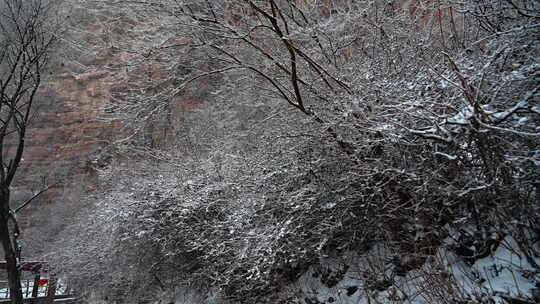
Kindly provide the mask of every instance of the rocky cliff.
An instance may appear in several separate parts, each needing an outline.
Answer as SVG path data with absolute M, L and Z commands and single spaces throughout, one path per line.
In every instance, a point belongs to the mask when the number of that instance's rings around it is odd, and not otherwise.
M 158 59 L 145 61 L 146 51 L 161 37 L 156 34 L 159 27 L 141 23 L 116 8 L 107 1 L 94 1 L 90 3 L 80 0 L 70 2 L 71 7 L 67 9 L 67 29 L 58 48 L 53 52 L 50 69 L 40 92 L 28 135 L 22 165 L 18 174 L 18 181 L 13 193 L 14 200 L 23 200 L 47 184 L 60 183 L 40 197 L 40 202 L 54 202 L 62 197 L 65 185 L 77 181 L 87 190 L 95 190 L 96 182 L 94 168 L 99 161 L 99 153 L 116 141 L 127 136 L 133 131 L 118 119 L 111 118 L 111 105 L 123 97 L 152 85 L 166 80 L 169 75 L 167 63 Z M 181 125 L 183 113 L 200 103 L 200 98 L 185 94 L 170 99 L 166 122 L 147 130 L 152 146 L 160 145 Z M 31 214 L 39 203 L 29 208 Z

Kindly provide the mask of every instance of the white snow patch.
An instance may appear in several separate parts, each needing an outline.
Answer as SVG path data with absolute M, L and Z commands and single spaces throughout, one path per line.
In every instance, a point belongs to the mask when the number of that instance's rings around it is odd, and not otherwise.
M 422 267 L 408 272 L 406 276 L 398 276 L 391 261 L 397 257 L 392 249 L 382 245 L 374 246 L 369 252 L 362 254 L 347 252 L 320 260 L 318 265 L 312 266 L 295 282 L 284 287 L 279 295 L 281 299 L 286 299 L 292 303 L 308 304 L 313 303 L 321 304 L 325 303 L 340 304 L 396 303 L 423 304 L 438 303 L 443 300 L 462 301 L 475 301 L 479 303 L 508 304 L 507 298 L 516 298 L 534 303 L 533 292 L 536 283 L 540 282 L 540 274 L 525 258 L 516 241 L 511 237 L 506 237 L 492 255 L 478 260 L 471 266 L 450 251 L 442 247 L 438 249 L 436 255 L 428 258 Z M 190 304 L 222 304 L 229 303 L 220 298 L 218 290 L 205 294 L 189 288 L 178 288 L 173 297 L 164 297 L 161 303 Z M 534 263 L 540 263 L 540 258 L 536 258 Z M 407 257 L 397 256 L 402 259 Z
M 507 304 L 505 297 L 533 300 L 532 292 L 540 278 L 540 274 L 528 263 L 515 240 L 507 236 L 492 255 L 477 261 L 473 266 L 469 266 L 460 257 L 441 247 L 436 256 L 430 258 L 420 269 L 409 271 L 405 277 L 396 276 L 392 271 L 391 251 L 379 245 L 363 256 L 352 253 L 348 253 L 321 261 L 320 265 L 311 267 L 298 281 L 287 288 L 289 296 L 293 294 L 303 303 L 365 304 L 370 303 L 399 303 L 422 304 L 436 303 L 445 298 L 453 298 L 457 300 L 493 300 L 495 304 Z M 374 288 L 376 282 L 389 284 L 386 288 Z M 332 283 L 332 276 L 341 279 Z M 536 258 L 536 263 L 540 263 L 540 259 Z

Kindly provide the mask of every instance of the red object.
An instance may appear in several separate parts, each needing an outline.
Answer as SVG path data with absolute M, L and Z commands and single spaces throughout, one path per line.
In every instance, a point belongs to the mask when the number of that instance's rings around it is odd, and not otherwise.
M 40 279 L 38 282 L 38 286 L 41 287 L 45 286 L 47 285 L 49 280 L 47 279 Z

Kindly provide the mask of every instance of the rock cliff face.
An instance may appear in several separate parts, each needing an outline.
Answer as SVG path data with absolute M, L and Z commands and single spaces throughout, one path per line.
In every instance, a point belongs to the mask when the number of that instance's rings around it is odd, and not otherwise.
M 45 85 L 40 97 L 39 103 L 27 137 L 23 165 L 20 175 L 23 181 L 28 182 L 27 178 L 37 174 L 42 170 L 60 172 L 51 167 L 60 166 L 74 174 L 84 174 L 87 170 L 88 157 L 99 148 L 109 143 L 117 137 L 121 122 L 107 122 L 100 120 L 107 101 L 107 96 L 115 75 L 107 72 L 93 72 L 76 75 L 69 73 L 53 76 L 52 80 Z
M 64 185 L 76 179 L 87 190 L 95 189 L 96 181 L 93 169 L 97 153 L 115 141 L 130 135 L 130 129 L 119 120 L 104 119 L 110 111 L 110 102 L 121 95 L 130 94 L 147 84 L 162 81 L 168 77 L 167 65 L 163 62 L 155 61 L 144 62 L 145 45 L 152 45 L 152 39 L 158 39 L 160 35 L 152 35 L 157 30 L 149 25 L 139 24 L 107 1 L 93 1 L 89 3 L 83 0 L 71 1 L 69 28 L 59 49 L 54 51 L 51 68 L 39 94 L 30 128 L 27 134 L 25 150 L 22 165 L 18 173 L 17 184 L 13 191 L 15 200 L 28 196 L 29 190 L 37 190 L 45 177 L 49 184 L 59 180 L 65 181 L 50 190 L 40 198 L 40 202 L 53 202 L 62 196 Z M 183 95 L 176 97 L 169 101 L 167 122 L 152 129 L 150 136 L 153 145 L 159 145 L 182 124 L 182 116 L 185 111 L 197 106 L 200 100 L 193 96 Z

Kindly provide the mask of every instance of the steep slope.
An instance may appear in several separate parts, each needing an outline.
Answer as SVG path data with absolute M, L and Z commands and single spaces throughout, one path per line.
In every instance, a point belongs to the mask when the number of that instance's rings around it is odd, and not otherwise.
M 117 140 L 125 138 L 133 133 L 133 129 L 121 122 L 121 113 L 111 117 L 111 104 L 125 102 L 126 96 L 137 94 L 168 78 L 167 64 L 157 59 L 141 62 L 147 51 L 160 39 L 155 34 L 158 26 L 139 24 L 114 6 L 113 1 L 70 1 L 66 10 L 68 15 L 67 28 L 59 47 L 52 56 L 49 74 L 39 94 L 39 101 L 35 109 L 35 115 L 28 132 L 22 166 L 14 194 L 15 200 L 29 197 L 29 191 L 41 190 L 44 179 L 48 185 L 60 182 L 39 199 L 43 202 L 52 202 L 59 199 L 63 192 L 63 186 L 73 181 L 84 184 L 84 189 L 91 190 L 96 187 L 94 167 L 104 165 L 111 159 L 103 151 Z M 166 121 L 158 123 L 145 131 L 147 137 L 142 144 L 157 146 L 162 145 L 167 134 L 174 134 L 176 127 L 181 125 L 183 112 L 201 102 L 193 96 L 182 95 L 171 99 Z

